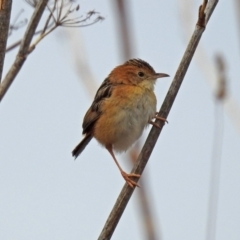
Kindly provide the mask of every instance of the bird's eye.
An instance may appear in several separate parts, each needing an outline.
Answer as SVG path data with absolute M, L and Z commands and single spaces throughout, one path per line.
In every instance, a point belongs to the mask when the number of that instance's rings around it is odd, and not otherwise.
M 138 72 L 138 76 L 140 77 L 144 77 L 145 74 L 142 72 Z

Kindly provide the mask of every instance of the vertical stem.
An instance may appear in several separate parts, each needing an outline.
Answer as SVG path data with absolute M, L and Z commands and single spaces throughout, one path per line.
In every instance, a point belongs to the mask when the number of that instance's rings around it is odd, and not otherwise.
M 6 47 L 8 36 L 9 26 L 10 22 L 11 8 L 12 4 L 12 0 L 0 0 L 0 81 L 1 83 L 2 74 L 4 63 Z
M 222 147 L 223 137 L 223 116 L 222 107 L 219 102 L 215 102 L 215 126 L 213 139 L 213 146 L 211 164 L 211 171 L 210 180 L 208 210 L 207 222 L 206 231 L 206 240 L 215 240 L 216 238 L 217 221 L 218 205 L 219 194 L 220 184 L 221 162 Z
M 130 4 L 128 0 L 116 0 L 117 5 L 117 9 L 119 29 L 119 35 L 121 48 L 120 49 L 122 58 L 125 60 L 130 59 L 132 56 L 132 46 L 130 38 L 130 35 L 132 36 L 131 32 L 130 34 L 129 24 L 130 24 L 129 17 L 132 14 L 129 14 L 129 6 Z

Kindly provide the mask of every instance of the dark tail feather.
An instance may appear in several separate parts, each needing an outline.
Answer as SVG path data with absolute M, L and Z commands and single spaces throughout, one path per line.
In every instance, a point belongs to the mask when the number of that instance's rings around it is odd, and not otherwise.
M 91 134 L 87 134 L 81 142 L 76 146 L 72 152 L 72 155 L 76 158 L 78 157 L 85 148 L 87 145 L 91 140 L 93 136 Z

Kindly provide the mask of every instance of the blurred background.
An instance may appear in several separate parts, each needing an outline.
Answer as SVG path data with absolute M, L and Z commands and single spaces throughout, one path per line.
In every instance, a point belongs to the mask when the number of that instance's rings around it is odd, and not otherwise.
M 73 13 L 74 17 L 83 16 L 94 9 L 97 13 L 88 22 L 94 21 L 95 16 L 102 16 L 104 20 L 84 28 L 58 28 L 41 41 L 27 59 L 19 74 L 0 105 L 0 239 L 8 240 L 47 239 L 97 239 L 114 204 L 123 186 L 124 182 L 109 153 L 94 140 L 87 147 L 75 162 L 70 152 L 82 138 L 82 120 L 93 99 L 96 90 L 114 67 L 131 58 L 140 58 L 150 63 L 157 72 L 164 72 L 172 77 L 158 80 L 155 90 L 158 101 L 158 110 L 163 101 L 197 22 L 198 8 L 203 1 L 170 0 L 166 1 L 154 0 L 110 1 L 84 0 L 76 1 L 74 6 L 80 5 L 79 11 Z M 168 118 L 169 123 L 164 128 L 141 179 L 141 188 L 136 189 L 111 239 L 162 239 L 166 240 L 181 239 L 187 240 L 218 239 L 240 239 L 240 83 L 240 5 L 238 0 L 219 2 L 204 33 Z M 143 145 L 150 128 L 150 126 L 133 148 L 126 153 L 117 156 L 124 170 L 131 172 L 132 163 Z M 24 1 L 13 1 L 11 23 L 21 13 L 17 21 L 29 20 L 34 9 Z M 8 40 L 8 46 L 21 39 L 26 28 L 25 24 L 13 31 Z M 16 48 L 6 53 L 3 77 L 11 65 L 17 52 Z M 46 10 L 38 30 L 46 21 L 49 12 Z

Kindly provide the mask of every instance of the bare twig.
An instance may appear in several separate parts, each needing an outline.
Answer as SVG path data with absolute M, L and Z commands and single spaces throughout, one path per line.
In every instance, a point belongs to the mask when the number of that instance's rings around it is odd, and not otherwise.
M 219 196 L 220 184 L 221 162 L 222 149 L 223 137 L 224 127 L 223 120 L 223 107 L 218 101 L 215 105 L 215 112 L 214 121 L 215 119 L 214 129 L 213 144 L 211 162 L 211 168 L 210 183 L 209 190 L 208 211 L 206 225 L 206 240 L 215 240 L 216 238 L 217 217 L 218 211 Z
M 159 232 L 159 223 L 157 223 L 154 220 L 153 214 L 154 212 L 152 208 L 151 202 L 149 196 L 150 195 L 149 190 L 148 177 L 147 178 L 146 173 L 145 171 L 145 176 L 139 180 L 141 188 L 140 192 L 139 190 L 137 199 L 139 200 L 141 215 L 141 219 L 143 223 L 143 228 L 146 235 L 146 239 L 151 240 L 160 240 L 161 238 L 157 232 L 158 232 Z M 136 144 L 133 149 L 129 152 L 129 155 L 131 159 L 133 164 L 136 162 L 138 156 L 139 150 L 139 144 Z M 158 231 L 157 231 L 156 226 L 157 224 L 158 226 Z
M 56 7 L 57 1 L 55 1 L 53 6 L 51 10 L 47 4 L 47 7 L 50 12 L 50 13 L 47 19 L 43 29 L 41 33 L 42 34 L 44 34 L 49 27 L 51 19 L 53 18 L 55 24 L 55 19 L 53 13 L 55 11 Z
M 116 1 L 117 5 L 117 11 L 119 30 L 119 36 L 121 48 L 120 47 L 120 52 L 124 61 L 125 61 L 131 58 L 132 56 L 132 44 L 131 44 L 129 26 L 130 25 L 129 16 L 130 16 L 129 11 L 129 2 L 125 0 L 118 0 Z
M 217 80 L 215 72 L 215 68 L 212 61 L 209 57 L 207 53 L 202 44 L 201 43 L 198 47 L 198 52 L 194 60 L 198 63 L 197 64 L 201 71 L 201 73 L 205 75 L 205 79 L 207 80 L 210 85 L 211 89 L 215 92 L 215 87 L 217 84 Z M 223 109 L 228 116 L 229 116 L 233 126 L 239 135 L 240 133 L 240 107 L 237 100 L 236 99 L 230 91 L 226 92 L 228 93 L 226 98 L 224 98 L 224 102 Z M 184 18 L 183 23 L 184 25 L 182 29 L 186 36 L 188 36 L 191 28 L 191 27 L 188 20 L 193 18 L 191 14 L 192 13 L 189 13 L 188 9 L 190 9 L 192 4 L 189 4 L 190 2 L 192 3 L 192 1 L 188 1 L 182 0 L 181 2 L 181 6 L 185 5 L 184 6 L 182 11 L 182 15 Z M 240 1 L 236 0 L 236 9 L 237 15 L 239 18 L 239 22 L 237 23 L 240 23 Z
M 199 13 L 197 25 L 204 28 L 205 26 L 205 20 L 206 18 L 205 11 L 208 1 L 209 0 L 203 0 L 203 4 L 199 7 Z
M 38 6 L 37 5 L 39 1 L 40 0 L 25 0 L 28 4 L 34 8 Z
M 215 122 L 214 126 L 213 147 L 212 152 L 211 167 L 210 184 L 209 191 L 208 212 L 206 230 L 206 240 L 212 240 L 216 239 L 216 227 L 217 223 L 218 203 L 220 184 L 221 159 L 222 152 L 223 134 L 224 129 L 223 120 L 223 107 L 220 101 L 224 100 L 226 96 L 226 74 L 225 70 L 226 70 L 225 64 L 222 57 L 219 54 L 216 58 L 217 71 L 218 77 L 218 84 L 217 91 L 215 97 L 216 97 L 215 110 L 214 122 Z
M 44 27 L 40 34 L 30 46 L 29 46 L 32 40 L 34 34 L 36 30 L 37 25 L 41 17 L 36 21 L 38 14 L 41 8 L 41 16 L 46 6 L 46 3 L 43 9 L 38 6 L 42 6 L 42 3 L 36 7 L 32 18 L 29 24 L 24 37 L 21 41 L 21 45 L 17 56 L 15 62 L 12 67 L 9 71 L 0 87 L 0 102 L 3 97 L 21 68 L 29 53 L 31 53 L 39 42 L 50 33 L 60 26 L 67 27 L 82 27 L 89 26 L 104 19 L 97 12 L 93 11 L 88 12 L 85 17 L 81 16 L 76 18 L 70 19 L 69 16 L 72 13 L 79 10 L 79 5 L 72 8 L 72 2 L 63 0 L 54 0 L 54 3 L 52 7 L 47 6 L 50 13 L 47 19 Z M 96 17 L 92 22 L 88 23 L 88 21 L 94 14 Z M 17 46 L 18 46 L 19 42 L 17 42 L 8 49 L 12 49 Z M 37 1 L 32 0 L 32 1 L 29 0 L 28 3 L 35 5 Z M 52 18 L 53 23 L 54 24 L 50 23 Z
M 12 50 L 17 47 L 21 44 L 22 39 L 20 40 L 19 40 L 12 44 L 6 48 L 6 53 Z M 44 29 L 43 29 L 36 31 L 34 35 L 37 35 L 46 31 L 45 27 Z M 53 23 L 52 23 L 48 25 L 47 29 L 51 28 L 52 26 L 53 28 Z
M 217 71 L 218 77 L 218 82 L 216 94 L 216 98 L 219 100 L 224 100 L 226 98 L 227 92 L 226 69 L 226 65 L 222 56 L 221 55 L 217 55 L 216 58 Z
M 20 45 L 22 40 L 18 40 L 18 41 L 7 47 L 5 52 L 7 53 L 8 52 L 12 50 L 18 46 Z
M 93 11 L 89 11 L 86 15 L 85 17 L 80 16 L 80 17 L 73 18 L 69 18 L 69 15 L 75 11 L 79 11 L 79 5 L 78 5 L 73 8 L 72 7 L 72 3 L 66 4 L 65 5 L 64 0 L 61 0 L 59 4 L 59 0 L 55 0 L 55 3 L 52 9 L 48 7 L 49 12 L 50 10 L 50 14 L 42 32 L 32 44 L 30 48 L 29 47 L 29 52 L 31 52 L 41 40 L 58 27 L 60 26 L 65 27 L 84 27 L 92 25 L 104 19 L 104 18 L 99 15 L 98 12 Z M 51 17 L 52 17 L 54 21 L 54 25 L 50 28 L 48 28 Z M 87 22 L 93 15 L 97 15 L 97 16 L 92 22 L 88 23 Z M 54 12 L 56 12 L 56 16 L 54 16 Z M 66 8 L 64 13 L 64 10 L 65 6 L 67 9 Z
M 52 5 L 51 6 L 47 5 L 47 8 L 49 12 L 49 15 L 42 30 L 36 32 L 35 35 L 38 35 L 37 39 L 34 42 L 29 49 L 29 53 L 33 51 L 38 43 L 42 40 L 49 34 L 53 31 L 58 27 L 86 27 L 94 24 L 104 19 L 99 13 L 93 10 L 88 12 L 83 18 L 83 16 L 72 18 L 70 18 L 70 15 L 74 12 L 79 10 L 79 4 L 74 7 L 72 1 L 62 0 L 54 0 Z M 8 47 L 7 46 L 6 52 L 7 52 L 19 46 L 22 40 L 19 40 L 13 44 Z M 36 0 L 26 0 L 30 5 L 34 7 L 37 2 Z M 90 23 L 89 20 L 94 16 L 96 16 Z
M 142 219 L 145 231 L 144 231 L 146 235 L 145 239 L 148 240 L 158 240 L 162 239 L 158 233 L 159 231 L 161 235 L 161 225 L 159 228 L 159 222 L 154 221 L 153 214 L 155 212 L 154 209 L 152 202 L 152 199 L 149 196 L 149 186 L 148 182 L 146 178 L 145 177 L 143 182 L 141 178 L 140 181 L 141 190 L 137 192 L 139 193 L 138 198 L 140 203 Z
M 43 1 L 39 1 L 39 3 L 35 9 L 35 10 L 29 23 L 23 39 L 21 43 L 19 51 L 13 64 L 0 86 L 0 102 L 17 75 L 25 61 L 27 57 L 30 44 L 42 15 L 45 8 L 47 4 L 48 0 L 41 0 Z
M 67 41 L 70 49 L 71 57 L 72 55 L 73 64 L 71 64 L 74 68 L 79 77 L 82 81 L 80 82 L 82 83 L 89 94 L 90 97 L 93 98 L 97 90 L 98 85 L 95 79 L 92 71 L 88 61 L 88 56 L 86 53 L 86 49 L 84 45 L 83 39 L 81 37 L 81 32 L 79 31 L 71 31 L 68 29 L 66 29 L 66 34 L 68 38 Z
M 172 83 L 163 103 L 159 113 L 159 117 L 167 118 L 168 115 L 173 104 L 177 94 L 192 58 L 197 47 L 199 41 L 206 27 L 196 25 L 194 32 L 191 38 L 183 57 Z M 98 239 L 103 240 L 110 239 L 124 211 L 127 204 L 130 199 L 134 189 L 129 186 L 125 184 L 112 210 Z M 160 127 L 160 128 L 153 127 L 150 132 L 136 163 L 133 168 L 131 173 L 139 174 L 141 175 L 147 163 L 153 149 L 160 134 L 164 124 L 161 120 L 156 120 Z M 205 11 L 205 25 L 206 25 L 218 1 L 219 0 L 211 0 L 207 5 Z M 137 181 L 137 179 L 134 180 Z
M 6 46 L 8 35 L 10 21 L 11 9 L 12 4 L 12 0 L 0 0 L 0 82 L 1 82 L 3 67 L 4 63 Z
M 236 4 L 235 8 L 237 19 L 238 28 L 239 40 L 240 42 L 240 1 L 239 0 L 235 0 L 235 6 Z M 239 46 L 240 48 L 240 43 Z
M 18 19 L 23 12 L 23 10 L 21 10 L 17 15 L 14 20 L 13 23 L 10 24 L 8 36 L 10 36 L 14 30 L 17 30 L 22 27 L 26 25 L 27 23 L 27 19 L 22 20 L 18 22 L 17 23 Z

